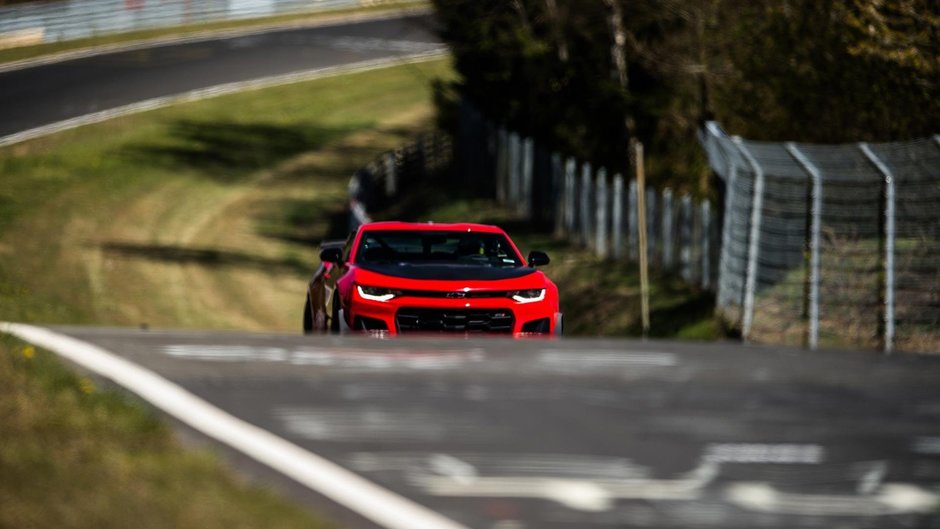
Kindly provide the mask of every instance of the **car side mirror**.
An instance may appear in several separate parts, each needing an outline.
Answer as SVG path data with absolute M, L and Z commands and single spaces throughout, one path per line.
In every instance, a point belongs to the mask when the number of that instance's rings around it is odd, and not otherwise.
M 528 256 L 528 265 L 531 267 L 535 267 L 547 265 L 550 263 L 550 259 L 546 253 L 539 251 L 531 251 Z
M 340 264 L 343 260 L 343 252 L 341 248 L 333 247 L 324 249 L 320 253 L 320 260 L 325 263 L 327 262 L 335 264 Z

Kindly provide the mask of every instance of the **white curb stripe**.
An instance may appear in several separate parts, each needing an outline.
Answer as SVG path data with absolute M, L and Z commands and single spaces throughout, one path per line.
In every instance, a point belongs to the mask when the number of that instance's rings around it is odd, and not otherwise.
M 434 51 L 358 62 L 344 65 L 327 67 L 245 81 L 234 82 L 191 91 L 180 94 L 151 99 L 85 115 L 0 137 L 0 148 L 55 133 L 128 115 L 157 109 L 175 104 L 196 101 L 243 91 L 260 89 L 314 80 L 332 76 L 369 71 L 398 65 L 411 64 L 438 59 L 446 55 L 447 51 L 443 49 Z
M 0 332 L 14 335 L 37 346 L 47 349 L 91 371 L 114 381 L 140 396 L 156 407 L 204 434 L 230 446 L 380 525 L 389 529 L 463 529 L 467 528 L 389 490 L 383 488 L 317 455 L 229 414 L 202 400 L 175 384 L 150 371 L 94 345 L 45 329 L 29 325 L 0 322 Z

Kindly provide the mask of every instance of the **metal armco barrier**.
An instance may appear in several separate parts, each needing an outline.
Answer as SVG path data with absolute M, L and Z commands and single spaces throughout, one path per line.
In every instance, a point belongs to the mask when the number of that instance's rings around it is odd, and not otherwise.
M 367 165 L 354 173 L 348 185 L 348 193 L 350 210 L 349 225 L 350 231 L 355 231 L 361 225 L 372 221 L 369 211 L 380 205 L 387 205 L 397 196 L 399 191 L 421 184 L 424 178 L 443 173 L 451 168 L 453 160 L 453 147 L 451 137 L 443 132 L 434 132 L 421 137 L 413 143 L 380 155 Z
M 0 47 L 4 47 L 70 40 L 100 35 L 145 29 L 304 12 L 308 12 L 382 4 L 381 0 L 129 0 L 59 0 L 48 2 L 31 2 L 0 7 Z

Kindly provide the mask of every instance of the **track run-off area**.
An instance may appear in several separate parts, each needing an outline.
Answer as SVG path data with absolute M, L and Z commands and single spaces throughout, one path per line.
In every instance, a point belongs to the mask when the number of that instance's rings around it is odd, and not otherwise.
M 852 351 L 807 351 L 726 343 L 702 344 L 603 339 L 401 338 L 36 326 L 0 324 L 0 330 L 53 351 L 81 369 L 128 389 L 171 417 L 181 429 L 211 440 L 236 466 L 273 483 L 302 503 L 336 513 L 348 527 L 409 529 L 772 528 L 940 528 L 940 357 L 884 356 Z M 8 144 L 124 114 L 219 94 L 442 53 L 427 23 L 388 18 L 185 42 L 115 52 L 0 72 L 1 141 Z

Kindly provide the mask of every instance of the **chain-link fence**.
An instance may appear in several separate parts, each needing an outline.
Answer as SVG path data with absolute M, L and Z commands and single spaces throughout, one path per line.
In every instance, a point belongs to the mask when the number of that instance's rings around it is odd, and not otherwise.
M 52 2 L 31 2 L 0 7 L 0 47 L 70 40 L 98 35 L 136 30 L 236 19 L 381 4 L 383 0 L 61 0 Z
M 739 322 L 744 339 L 809 346 L 850 346 L 917 351 L 940 351 L 940 136 L 902 143 L 829 145 L 755 142 L 727 136 L 716 123 L 708 123 L 700 136 L 712 167 L 725 181 L 724 215 L 717 304 L 729 321 Z
M 457 178 L 466 186 L 494 194 L 501 203 L 513 209 L 521 216 L 589 248 L 599 257 L 617 260 L 636 260 L 638 253 L 637 183 L 618 174 L 608 174 L 607 169 L 554 152 L 539 141 L 493 125 L 465 102 L 461 107 L 457 149 Z M 718 250 L 718 227 L 711 202 L 694 200 L 688 193 L 677 193 L 669 189 L 646 188 L 647 243 L 650 266 L 662 271 L 677 272 L 688 282 L 710 291 L 715 283 Z

